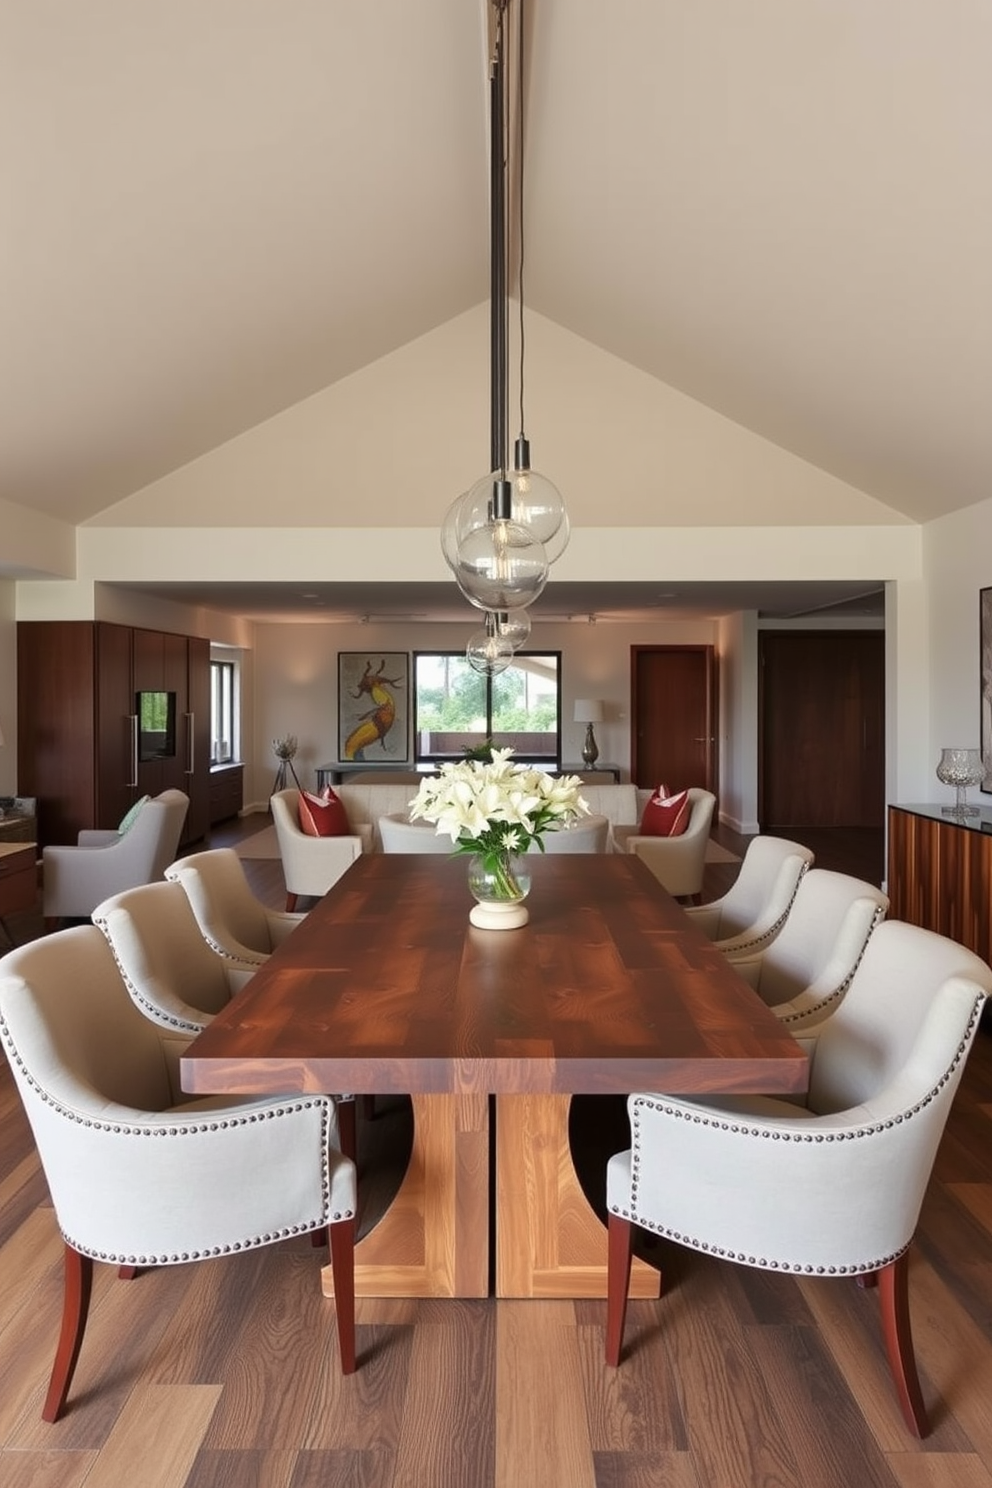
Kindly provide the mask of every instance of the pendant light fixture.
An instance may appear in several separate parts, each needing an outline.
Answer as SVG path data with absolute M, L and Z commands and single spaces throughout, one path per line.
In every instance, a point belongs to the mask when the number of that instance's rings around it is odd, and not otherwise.
M 509 165 L 508 146 L 507 30 L 511 0 L 491 0 L 490 107 L 490 225 L 491 231 L 490 472 L 451 504 L 441 527 L 441 549 L 466 599 L 486 612 L 485 626 L 470 639 L 468 655 L 473 667 L 491 673 L 505 669 L 514 651 L 530 634 L 530 618 L 525 609 L 544 591 L 550 565 L 567 545 L 569 531 L 564 502 L 552 483 L 531 468 L 529 444 L 524 429 L 523 212 L 523 1 L 515 0 L 517 32 L 517 204 L 520 353 L 520 427 L 512 472 L 507 458 L 508 330 L 506 184 Z

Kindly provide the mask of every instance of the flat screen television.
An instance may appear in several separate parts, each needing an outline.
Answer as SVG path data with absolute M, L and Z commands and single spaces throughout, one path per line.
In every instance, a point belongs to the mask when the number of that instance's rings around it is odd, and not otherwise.
M 135 710 L 138 718 L 139 763 L 175 757 L 176 752 L 176 693 L 165 691 L 141 691 L 136 694 Z

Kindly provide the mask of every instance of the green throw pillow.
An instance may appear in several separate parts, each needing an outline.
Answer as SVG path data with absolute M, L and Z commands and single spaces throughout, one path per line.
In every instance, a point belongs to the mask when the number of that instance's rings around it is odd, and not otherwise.
M 149 795 L 145 794 L 131 806 L 122 819 L 117 830 L 122 835 L 132 827 L 145 803 L 150 799 Z

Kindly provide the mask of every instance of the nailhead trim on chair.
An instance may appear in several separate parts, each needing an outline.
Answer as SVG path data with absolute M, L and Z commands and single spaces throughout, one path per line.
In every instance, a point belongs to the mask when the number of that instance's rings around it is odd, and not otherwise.
M 827 996 L 818 1000 L 814 1005 L 802 1011 L 778 1015 L 783 1025 L 808 1019 L 815 1014 L 818 1021 L 843 997 L 861 963 L 872 934 L 885 915 L 885 910 L 878 906 L 873 917 L 870 929 L 856 961 L 843 981 Z
M 206 1026 L 205 1021 L 195 1021 L 172 1014 L 147 999 L 135 985 L 127 974 L 107 929 L 105 920 L 93 918 L 93 922 L 102 932 L 110 948 L 116 965 L 132 999 L 146 1014 L 154 1024 L 176 1030 L 195 1034 L 201 1032 Z
M 741 942 L 734 937 L 727 937 L 726 942 L 716 942 L 717 948 L 736 958 L 743 952 L 764 946 L 771 941 L 784 924 L 790 912 L 800 884 L 809 866 L 809 862 L 804 862 L 796 881 L 792 896 L 779 918 L 760 935 L 750 940 Z
M 960 1042 L 955 1058 L 934 1087 L 910 1109 L 886 1121 L 852 1130 L 827 1133 L 775 1132 L 729 1119 L 700 1114 L 666 1104 L 664 1097 L 636 1096 L 630 1116 L 632 1131 L 631 1201 L 629 1207 L 613 1204 L 608 1206 L 611 1212 L 653 1233 L 699 1251 L 764 1269 L 815 1275 L 856 1275 L 878 1270 L 894 1261 L 908 1249 L 910 1241 L 889 1255 L 872 1260 L 832 1266 L 813 1266 L 808 1263 L 770 1259 L 718 1246 L 655 1223 L 641 1216 L 637 1210 L 638 1164 L 637 1144 L 639 1107 L 657 1110 L 678 1119 L 748 1137 L 759 1137 L 765 1140 L 816 1144 L 845 1142 L 871 1138 L 911 1120 L 932 1102 L 953 1074 L 970 1045 L 970 1038 L 985 1000 L 983 996 L 975 1001 L 965 1038 Z

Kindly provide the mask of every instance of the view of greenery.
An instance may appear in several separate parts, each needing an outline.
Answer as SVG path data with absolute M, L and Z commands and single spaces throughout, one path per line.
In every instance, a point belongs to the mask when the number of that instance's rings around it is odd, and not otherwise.
M 484 736 L 509 732 L 556 732 L 559 706 L 559 660 L 558 656 L 520 657 L 520 662 L 490 680 L 470 667 L 463 653 L 441 654 L 418 654 L 415 659 L 415 729 L 418 735 L 424 731 Z

